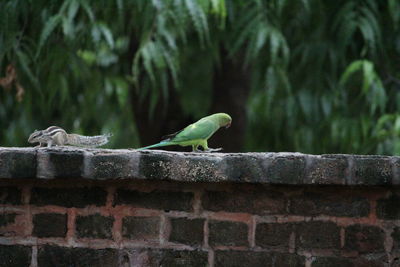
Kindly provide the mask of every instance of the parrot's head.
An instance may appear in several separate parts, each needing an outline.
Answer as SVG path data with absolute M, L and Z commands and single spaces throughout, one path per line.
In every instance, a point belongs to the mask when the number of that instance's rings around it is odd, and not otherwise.
M 231 116 L 225 113 L 217 113 L 218 120 L 220 127 L 222 127 L 229 128 L 231 124 L 232 120 Z

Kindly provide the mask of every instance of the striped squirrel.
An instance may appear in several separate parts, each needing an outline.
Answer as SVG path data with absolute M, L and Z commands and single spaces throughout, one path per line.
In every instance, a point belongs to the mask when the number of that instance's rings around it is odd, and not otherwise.
M 67 145 L 78 146 L 93 147 L 105 145 L 108 141 L 108 139 L 113 135 L 109 134 L 94 136 L 84 136 L 76 134 L 69 134 L 63 129 L 57 126 L 51 126 L 44 130 L 36 130 L 29 136 L 28 143 L 39 143 L 38 147 L 43 145 L 41 144 L 47 144 L 47 147 L 50 147 L 54 145 L 59 146 Z

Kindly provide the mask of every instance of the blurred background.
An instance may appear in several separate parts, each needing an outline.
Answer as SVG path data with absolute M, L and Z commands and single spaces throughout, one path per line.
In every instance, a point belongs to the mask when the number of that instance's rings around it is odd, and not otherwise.
M 113 148 L 134 147 L 156 143 L 164 135 L 174 132 L 199 119 L 214 112 L 228 112 L 233 118 L 232 128 L 218 131 L 210 141 L 210 147 L 224 147 L 226 152 L 254 151 L 296 151 L 306 153 L 400 154 L 400 0 L 345 0 L 339 1 L 309 0 L 105 0 L 0 0 L 0 146 L 28 146 L 27 137 L 36 129 L 44 129 L 51 125 L 58 125 L 70 132 L 91 135 L 110 132 L 115 135 L 107 147 Z

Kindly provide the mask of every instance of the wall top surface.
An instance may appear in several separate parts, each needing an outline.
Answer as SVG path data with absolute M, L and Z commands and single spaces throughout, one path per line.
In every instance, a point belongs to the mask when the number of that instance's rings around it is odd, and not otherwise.
M 68 178 L 80 178 L 98 180 L 123 179 L 140 179 L 165 180 L 189 182 L 227 182 L 296 185 L 400 185 L 400 157 L 333 154 L 321 155 L 312 155 L 297 153 L 199 153 L 173 152 L 157 150 L 148 150 L 140 151 L 125 149 L 87 149 L 71 147 L 41 148 L 26 148 L 0 147 L 0 178 L 12 179 L 27 178 L 45 179 Z

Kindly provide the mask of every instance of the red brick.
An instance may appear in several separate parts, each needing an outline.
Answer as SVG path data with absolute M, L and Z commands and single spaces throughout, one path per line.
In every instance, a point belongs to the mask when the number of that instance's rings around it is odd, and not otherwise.
M 400 204 L 400 198 L 398 194 L 392 194 L 390 197 L 386 198 L 379 199 L 377 202 L 377 217 L 381 219 L 388 220 L 396 220 L 400 219 L 400 207 L 399 202 Z
M 355 267 L 351 260 L 346 258 L 332 257 L 317 257 L 317 258 L 313 260 L 311 267 Z
M 106 217 L 99 214 L 93 214 L 95 215 L 83 216 L 77 216 L 76 221 L 76 233 L 78 238 L 89 238 L 108 239 L 112 239 L 112 230 L 114 218 L 110 216 Z
M 391 235 L 393 239 L 393 248 L 397 250 L 400 250 L 400 227 L 395 227 Z
M 40 214 L 35 214 L 33 217 L 33 231 L 32 235 L 39 237 L 65 237 L 67 230 L 67 216 L 68 215 L 64 214 L 42 213 Z
M 9 236 L 22 235 L 21 231 L 18 231 L 22 229 L 17 229 L 15 228 L 16 224 L 15 222 L 17 214 L 15 213 L 7 213 L 3 214 L 0 214 L 0 236 Z M 21 225 L 22 227 L 25 225 Z
M 152 209 L 158 209 L 167 211 L 172 210 L 192 211 L 193 193 L 189 192 L 169 191 L 161 191 L 143 192 L 132 190 L 118 189 L 115 196 L 114 205 L 121 205 L 123 204 Z
M 289 212 L 296 215 L 310 216 L 325 215 L 343 217 L 364 217 L 369 215 L 370 207 L 368 199 L 363 197 L 344 196 L 337 193 L 339 192 L 330 193 L 322 192 L 318 193 L 310 192 L 305 192 L 303 196 L 291 198 Z
M 358 258 L 353 258 L 331 257 L 318 257 L 313 260 L 311 267 L 338 267 L 336 266 L 343 267 L 384 267 L 389 266 L 386 255 L 381 255 L 375 256 L 369 254 L 367 258 L 356 257 Z
M 354 266 L 359 267 L 384 267 L 389 266 L 387 256 L 382 254 L 383 255 L 374 255 L 368 254 L 364 257 L 366 258 L 357 257 L 359 258 L 353 260 Z
M 122 231 L 123 237 L 131 239 L 148 241 L 151 240 L 158 240 L 160 231 L 160 217 L 124 217 L 122 224 Z
M 205 220 L 197 218 L 198 219 L 180 218 L 170 218 L 171 226 L 171 231 L 169 239 L 172 242 L 180 243 L 193 246 L 200 246 L 203 244 L 204 234 L 204 224 Z
M 203 196 L 202 203 L 204 209 L 211 211 L 240 212 L 264 215 L 271 214 L 286 214 L 286 201 L 283 194 L 277 192 L 265 190 L 256 191 L 243 192 L 233 191 L 235 192 L 214 191 L 206 191 Z
M 345 248 L 349 250 L 355 250 L 361 253 L 372 252 L 376 253 L 377 252 L 384 252 L 384 231 L 378 227 L 372 226 L 367 226 L 356 224 L 358 225 L 351 225 L 345 229 Z
M 13 213 L 7 213 L 5 214 L 0 214 L 0 227 L 2 227 L 6 226 L 10 224 L 13 224 L 15 222 L 15 218 L 17 214 Z M 0 234 L 1 236 L 1 231 Z
M 331 222 L 313 221 L 301 223 L 296 226 L 296 246 L 303 248 L 318 248 L 329 249 L 327 248 L 338 249 L 340 246 L 340 228 L 335 224 Z
M 32 189 L 31 198 L 31 204 L 38 206 L 54 205 L 58 206 L 67 207 L 73 207 L 82 208 L 90 205 L 101 206 L 105 205 L 107 196 L 107 192 L 103 189 L 99 187 L 69 188 L 56 188 L 38 187 Z
M 207 266 L 208 259 L 207 252 L 203 251 L 195 250 L 191 251 L 173 250 L 159 250 L 157 254 L 156 260 L 158 264 L 153 266 L 180 266 L 184 267 L 185 266 L 200 267 Z
M 275 266 L 279 266 L 298 267 L 304 267 L 305 265 L 305 257 L 294 254 L 286 253 L 273 253 L 275 259 L 274 264 L 275 262 Z
M 255 237 L 256 241 L 256 245 L 264 248 L 279 247 L 283 247 L 287 248 L 289 245 L 290 234 L 294 231 L 294 225 L 289 223 L 259 223 L 256 227 L 256 233 Z
M 394 258 L 392 263 L 391 266 L 392 267 L 400 267 L 400 257 L 396 257 L 398 258 Z
M 21 191 L 19 188 L 15 187 L 1 187 L 0 185 L 0 204 L 4 204 L 19 205 L 21 204 Z
M 208 256 L 206 251 L 196 250 L 184 250 L 162 249 L 146 249 L 140 248 L 138 249 L 129 249 L 129 257 L 125 260 L 124 265 L 120 265 L 118 266 L 157 267 L 161 266 L 170 267 L 176 267 L 180 266 L 184 267 L 188 266 L 193 267 L 201 267 L 208 266 Z
M 209 244 L 213 246 L 248 246 L 248 228 L 247 224 L 239 222 L 223 221 L 218 221 L 210 220 L 209 223 Z
M 237 251 L 229 250 L 227 251 L 215 251 L 215 267 L 233 267 L 256 266 L 273 266 L 273 254 L 265 252 L 241 251 Z
M 118 257 L 118 251 L 114 249 L 100 249 L 78 248 L 72 248 L 47 245 L 39 248 L 37 257 L 38 263 L 38 267 L 55 267 L 53 266 L 62 267 L 81 266 L 96 267 L 115 266 L 119 266 Z
M 0 245 L 0 267 L 22 267 L 26 266 L 26 267 L 30 266 L 31 258 L 31 248 L 27 246 L 15 245 L 5 246 L 7 245 Z
M 295 254 L 284 253 L 266 252 L 244 251 L 235 251 L 230 250 L 226 251 L 215 251 L 215 267 L 234 267 L 255 266 L 259 266 L 294 267 L 304 267 L 305 263 L 305 259 L 303 256 L 299 256 Z

